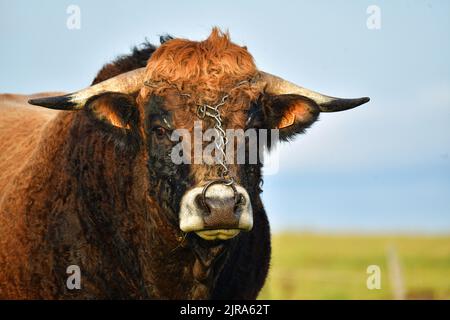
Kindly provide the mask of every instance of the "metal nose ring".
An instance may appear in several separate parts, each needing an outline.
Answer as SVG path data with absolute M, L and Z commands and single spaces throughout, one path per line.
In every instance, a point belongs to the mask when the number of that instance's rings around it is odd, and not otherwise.
M 202 193 L 201 202 L 202 200 L 202 205 L 209 210 L 210 210 L 208 205 L 206 203 L 206 193 L 208 188 L 215 184 L 223 184 L 232 188 L 234 193 L 235 204 L 237 204 L 240 199 L 236 188 L 233 180 L 221 179 L 217 179 L 209 182 L 204 186 Z

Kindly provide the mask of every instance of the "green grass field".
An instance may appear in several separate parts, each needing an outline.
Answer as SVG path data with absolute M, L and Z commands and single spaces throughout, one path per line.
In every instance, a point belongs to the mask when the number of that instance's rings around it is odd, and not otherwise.
M 389 248 L 394 248 L 397 255 L 407 299 L 450 299 L 450 236 L 371 236 L 349 235 L 326 235 L 302 233 L 285 233 L 272 236 L 272 259 L 270 272 L 265 286 L 258 299 L 393 299 L 391 278 L 387 260 Z M 369 290 L 366 285 L 367 275 L 366 270 L 369 265 L 378 265 L 381 270 L 381 289 Z

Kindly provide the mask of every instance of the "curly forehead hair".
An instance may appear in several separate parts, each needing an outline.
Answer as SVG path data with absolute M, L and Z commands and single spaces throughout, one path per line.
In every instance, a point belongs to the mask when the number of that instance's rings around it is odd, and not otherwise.
M 161 45 L 153 54 L 149 60 L 146 69 L 146 79 L 159 85 L 152 89 L 147 88 L 142 94 L 146 95 L 150 93 L 160 94 L 169 87 L 176 88 L 180 91 L 195 95 L 199 93 L 203 101 L 215 101 L 220 97 L 221 93 L 231 89 L 240 81 L 249 80 L 257 75 L 257 70 L 253 58 L 246 48 L 237 45 L 231 42 L 229 34 L 221 31 L 214 27 L 209 37 L 203 41 L 192 41 L 184 39 L 172 39 Z

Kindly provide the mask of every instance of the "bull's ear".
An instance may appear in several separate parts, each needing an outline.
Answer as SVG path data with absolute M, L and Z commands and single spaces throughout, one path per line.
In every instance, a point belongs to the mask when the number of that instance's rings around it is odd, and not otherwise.
M 302 96 L 293 94 L 288 94 L 286 95 L 266 95 L 262 100 L 261 106 L 264 119 L 263 120 L 267 129 L 279 129 L 279 135 L 280 139 L 287 140 L 298 134 L 303 133 L 305 129 L 311 126 L 318 118 L 320 110 L 317 104 L 312 100 Z
M 139 119 L 138 110 L 134 99 L 131 95 L 111 92 L 107 92 L 90 98 L 86 103 L 85 108 L 84 108 L 92 118 L 106 126 L 106 127 L 124 130 L 130 130 L 137 127 Z

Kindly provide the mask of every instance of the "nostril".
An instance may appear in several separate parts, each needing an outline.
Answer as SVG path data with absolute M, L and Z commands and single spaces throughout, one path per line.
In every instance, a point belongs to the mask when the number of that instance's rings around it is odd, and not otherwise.
M 203 211 L 208 213 L 210 212 L 210 208 L 209 207 L 205 201 L 202 194 L 200 194 L 195 197 L 195 203 L 197 207 Z
M 241 194 L 240 193 L 236 195 L 236 199 L 235 208 L 237 208 L 241 206 L 245 205 L 246 201 L 245 197 Z

